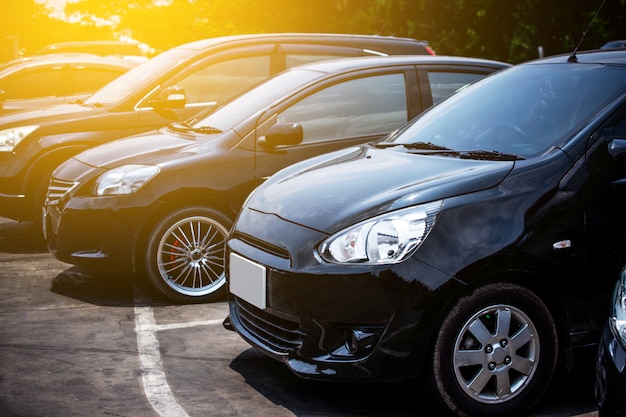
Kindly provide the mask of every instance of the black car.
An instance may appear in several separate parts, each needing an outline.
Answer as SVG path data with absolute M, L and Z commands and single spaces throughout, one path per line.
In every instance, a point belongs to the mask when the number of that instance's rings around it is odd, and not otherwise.
M 59 260 L 89 269 L 145 272 L 154 286 L 171 299 L 182 302 L 206 302 L 223 298 L 226 291 L 224 275 L 224 253 L 226 237 L 235 217 L 247 195 L 268 176 L 291 163 L 340 148 L 380 139 L 444 97 L 467 84 L 510 65 L 504 63 L 471 58 L 415 56 L 349 58 L 305 65 L 287 70 L 214 111 L 207 111 L 186 122 L 173 124 L 159 131 L 119 140 L 83 152 L 62 164 L 54 171 L 48 194 L 45 226 L 49 251 Z
M 57 54 L 38 57 L 24 58 L 8 62 L 0 66 L 0 115 L 16 111 L 30 110 L 52 105 L 69 103 L 85 98 L 102 87 L 138 65 L 138 61 L 119 58 L 110 58 L 81 54 Z
M 596 367 L 595 395 L 599 409 L 599 417 L 621 417 L 626 415 L 626 266 L 620 271 L 619 278 L 615 286 L 609 312 L 609 317 L 603 328 L 597 358 Z
M 187 119 L 204 109 L 225 101 L 252 86 L 285 69 L 303 63 L 332 58 L 380 55 L 421 54 L 429 55 L 433 53 L 426 42 L 407 38 L 338 34 L 303 34 L 266 34 L 219 37 L 188 43 L 162 53 L 113 81 L 82 102 L 0 117 L 0 216 L 22 221 L 40 221 L 43 201 L 51 172 L 62 162 L 81 151 L 112 140 L 155 129 L 173 122 Z
M 481 80 L 436 105 L 386 140 L 350 148 L 300 162 L 273 175 L 249 196 L 231 230 L 227 248 L 227 272 L 230 312 L 225 324 L 262 352 L 285 363 L 297 376 L 322 380 L 399 380 L 423 377 L 434 398 L 448 411 L 465 416 L 515 415 L 526 411 L 540 400 L 557 369 L 569 369 L 590 353 L 584 346 L 596 346 L 611 289 L 626 253 L 626 51 L 594 52 L 548 58 L 515 66 Z

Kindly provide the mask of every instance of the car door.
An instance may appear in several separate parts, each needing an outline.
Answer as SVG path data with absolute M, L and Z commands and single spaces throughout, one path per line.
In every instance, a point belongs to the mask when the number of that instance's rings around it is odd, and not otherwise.
M 275 114 L 262 122 L 257 128 L 256 163 L 256 178 L 261 179 L 292 163 L 317 155 L 353 145 L 380 139 L 408 121 L 413 114 L 410 110 L 411 104 L 418 96 L 414 93 L 418 88 L 414 66 L 403 66 L 392 69 L 362 71 L 359 75 L 352 74 L 325 81 L 324 85 L 300 94 Z M 301 143 L 293 145 L 281 145 L 274 147 L 263 145 L 263 137 L 268 134 L 273 125 L 288 126 L 294 124 L 301 126 L 303 134 Z

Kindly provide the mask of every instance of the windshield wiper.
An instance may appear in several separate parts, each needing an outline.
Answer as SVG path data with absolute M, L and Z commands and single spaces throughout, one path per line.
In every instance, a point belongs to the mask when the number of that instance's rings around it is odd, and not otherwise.
M 494 150 L 454 150 L 448 149 L 446 150 L 425 150 L 417 153 L 432 155 L 436 154 L 441 155 L 446 155 L 457 156 L 462 159 L 467 159 L 490 160 L 499 161 L 522 160 L 527 159 L 520 155 L 504 153 Z
M 448 148 L 428 142 L 403 143 L 383 142 L 379 142 L 374 146 L 381 148 L 387 148 L 391 147 L 402 146 L 407 149 L 422 150 L 427 150 L 446 151 L 450 149 Z
M 519 155 L 504 153 L 494 150 L 455 150 L 428 142 L 403 143 L 383 142 L 379 142 L 374 146 L 381 148 L 387 148 L 399 146 L 402 146 L 406 149 L 410 149 L 414 153 L 426 155 L 444 155 L 457 156 L 462 159 L 506 160 L 522 160 L 527 158 Z
M 215 134 L 222 133 L 222 130 L 210 126 L 206 126 L 194 127 L 185 122 L 177 122 L 169 125 L 169 128 L 175 131 L 184 132 L 189 132 L 211 134 Z

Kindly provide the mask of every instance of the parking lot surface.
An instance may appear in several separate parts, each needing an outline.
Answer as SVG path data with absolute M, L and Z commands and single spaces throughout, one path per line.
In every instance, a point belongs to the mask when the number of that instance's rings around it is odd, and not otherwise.
M 164 300 L 139 279 L 132 276 L 87 273 L 53 258 L 36 238 L 37 232 L 31 226 L 0 218 L 0 416 L 65 416 L 195 417 L 200 416 L 299 416 L 372 416 L 376 417 L 435 416 L 428 399 L 419 384 L 334 384 L 302 380 L 289 372 L 284 365 L 264 356 L 245 343 L 238 335 L 223 328 L 222 322 L 228 312 L 225 300 L 209 304 L 177 305 Z M 530 416 L 598 416 L 593 398 L 593 374 L 589 368 L 558 378 L 546 399 Z

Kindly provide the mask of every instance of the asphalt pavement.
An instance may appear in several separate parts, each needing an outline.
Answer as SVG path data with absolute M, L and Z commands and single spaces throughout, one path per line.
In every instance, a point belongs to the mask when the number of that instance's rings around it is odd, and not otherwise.
M 254 350 L 236 334 L 223 328 L 222 323 L 227 313 L 226 301 L 193 305 L 179 305 L 168 302 L 153 291 L 139 278 L 121 274 L 89 273 L 54 259 L 46 250 L 32 226 L 0 218 L 0 416 L 46 417 L 101 416 L 157 417 L 256 416 L 338 417 L 359 416 L 383 417 L 434 416 L 428 399 L 419 384 L 338 384 L 308 381 L 296 377 L 283 365 Z M 593 397 L 593 375 L 589 368 L 558 378 L 543 402 L 529 417 L 584 417 L 599 416 Z

